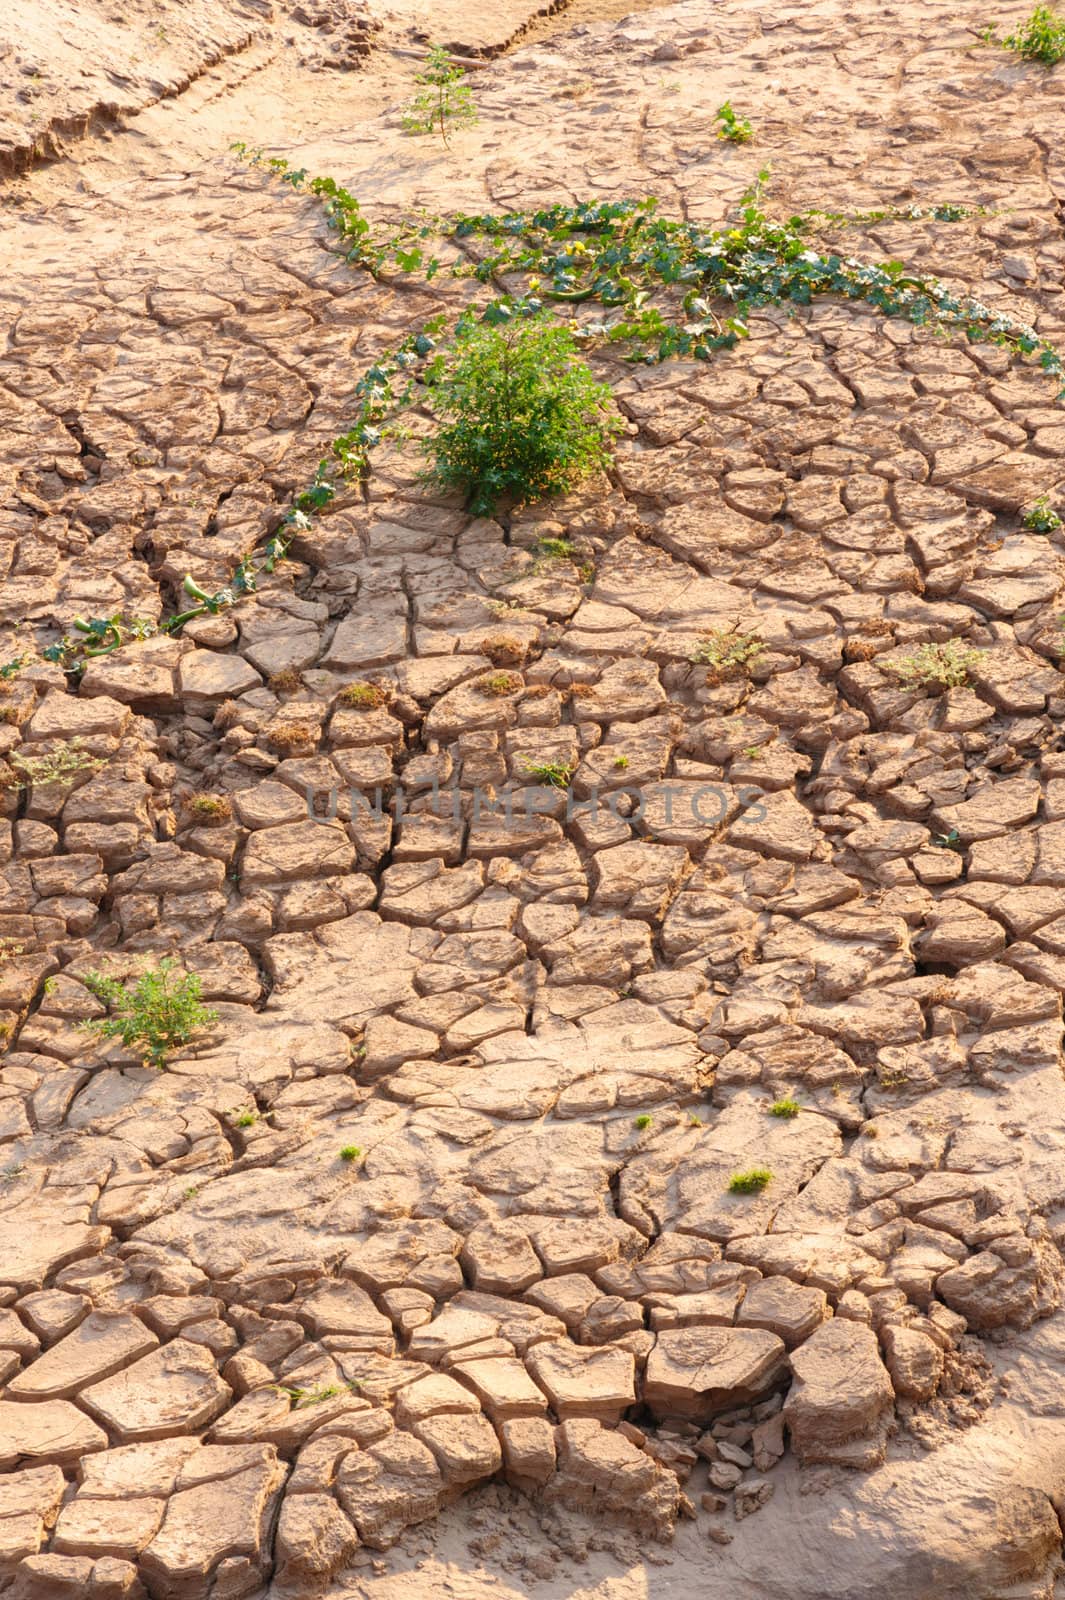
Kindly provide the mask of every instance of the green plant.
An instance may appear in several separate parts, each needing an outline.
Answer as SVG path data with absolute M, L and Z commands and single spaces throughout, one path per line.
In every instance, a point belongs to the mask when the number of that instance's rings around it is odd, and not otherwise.
M 11 1182 L 24 1173 L 26 1169 L 24 1164 L 20 1163 L 11 1163 L 0 1171 L 0 1181 L 7 1182 Z
M 19 674 L 22 669 L 32 658 L 31 654 L 20 654 L 0 666 L 0 686 L 4 687 L 5 692 L 14 678 Z
M 626 770 L 629 765 L 629 758 L 623 754 L 615 757 L 612 763 L 613 768 L 617 770 Z
M 477 121 L 476 107 L 463 70 L 453 65 L 446 50 L 440 46 L 432 46 L 423 70 L 414 77 L 421 90 L 405 109 L 402 121 L 403 130 L 409 134 L 440 133 L 445 145 L 449 144 L 448 125 L 469 125 Z
M 597 382 L 579 356 L 572 333 L 540 318 L 509 326 L 467 325 L 459 336 L 454 354 L 435 361 L 427 374 L 434 387 L 436 407 L 444 420 L 427 447 L 432 459 L 431 475 L 444 485 L 466 490 L 474 515 L 490 515 L 502 499 L 523 503 L 559 493 L 609 460 L 609 441 L 622 425 L 610 412 L 610 388 Z
M 934 847 L 962 853 L 964 849 L 964 845 L 960 838 L 959 830 L 955 828 L 946 833 L 934 835 L 932 841 Z
M 634 1122 L 635 1128 L 640 1131 L 644 1131 L 651 1127 L 653 1123 L 653 1117 L 648 1114 L 642 1114 L 637 1116 Z
M 694 664 L 705 665 L 708 669 L 708 680 L 714 684 L 748 674 L 753 663 L 766 647 L 756 634 L 739 632 L 735 630 L 712 630 L 700 643 L 690 658 Z
M 574 770 L 573 764 L 561 761 L 538 763 L 527 757 L 521 755 L 520 760 L 523 768 L 531 779 L 540 785 L 562 789 L 567 789 Z
M 22 789 L 29 787 L 44 788 L 99 769 L 105 764 L 103 759 L 93 756 L 79 746 L 78 740 L 62 744 L 54 750 L 38 755 L 23 755 L 19 750 L 10 757 L 19 773 L 6 785 Z
M 332 1384 L 309 1388 L 293 1385 L 276 1384 L 272 1386 L 277 1392 L 288 1396 L 293 1403 L 293 1409 L 300 1409 L 321 1403 L 345 1392 L 357 1390 L 362 1386 L 354 1380 L 344 1384 Z
M 346 707 L 362 710 L 376 709 L 388 703 L 390 693 L 384 686 L 360 680 L 347 685 L 338 695 L 338 702 Z
M 443 264 L 425 245 L 434 236 L 458 243 L 450 273 L 492 285 L 506 278 L 515 290 L 463 313 L 459 328 L 477 318 L 501 324 L 551 305 L 596 301 L 606 309 L 602 319 L 583 319 L 574 332 L 584 348 L 621 343 L 630 361 L 653 363 L 677 356 L 705 360 L 747 336 L 747 316 L 753 307 L 804 305 L 828 296 L 864 302 L 883 314 L 907 320 L 943 337 L 955 330 L 971 342 L 988 341 L 1021 358 L 1032 356 L 1045 375 L 1062 378 L 1062 355 L 1028 323 L 952 291 L 894 261 L 875 264 L 812 247 L 808 236 L 826 219 L 836 226 L 859 226 L 887 218 L 955 221 L 985 212 L 951 202 L 846 215 L 812 209 L 781 222 L 762 211 L 768 169 L 763 169 L 742 198 L 740 216 L 719 229 L 657 215 L 657 200 L 583 201 L 525 213 L 437 218 L 418 212 L 383 237 L 375 235 L 356 198 L 328 176 L 314 177 L 239 140 L 230 146 L 236 156 L 296 191 L 304 187 L 318 199 L 348 263 L 379 277 L 388 269 L 435 278 Z M 354 384 L 355 415 L 269 534 L 238 561 L 227 583 L 212 593 L 186 575 L 182 590 L 195 603 L 160 621 L 109 619 L 77 620 L 77 636 L 65 637 L 41 653 L 75 675 L 91 654 L 130 644 L 154 631 L 175 636 L 194 617 L 220 614 L 255 592 L 338 493 L 337 480 L 362 477 L 394 411 L 413 400 L 418 366 L 432 357 L 449 320 L 442 313 L 374 362 Z M 130 459 L 153 465 L 158 456 L 138 451 Z M 461 244 L 470 238 L 485 242 L 474 254 Z
M 760 1193 L 772 1181 L 772 1172 L 765 1168 L 752 1168 L 745 1171 L 733 1174 L 728 1183 L 728 1192 L 745 1194 Z
M 164 957 L 157 969 L 144 972 L 131 989 L 101 972 L 86 972 L 82 978 L 85 986 L 112 1009 L 112 1016 L 85 1021 L 81 1026 L 107 1039 L 118 1038 L 128 1048 L 141 1047 L 142 1059 L 161 1069 L 170 1051 L 186 1043 L 196 1031 L 217 1020 L 217 1013 L 203 1006 L 200 1000 L 202 982 L 194 973 L 175 977 L 175 961 Z
M 1062 527 L 1062 519 L 1051 507 L 1048 496 L 1045 494 L 1036 500 L 1023 516 L 1023 525 L 1029 530 L 1048 535 Z
M 760 760 L 763 756 L 763 751 L 761 747 L 756 745 L 752 745 L 744 748 L 742 753 L 747 760 Z
M 962 687 L 968 683 L 970 670 L 980 661 L 983 652 L 966 646 L 963 640 L 953 639 L 942 643 L 929 643 L 918 646 L 910 655 L 888 665 L 904 687 L 937 686 L 948 689 Z
M 784 1097 L 774 1102 L 769 1109 L 770 1114 L 776 1118 L 789 1120 L 794 1118 L 798 1115 L 801 1108 L 799 1104 L 794 1098 Z
M 576 548 L 571 541 L 563 537 L 545 537 L 537 541 L 534 551 L 537 556 L 551 560 L 573 560 L 577 553 Z
M 239 1114 L 235 1120 L 235 1126 L 239 1128 L 244 1129 L 254 1126 L 260 1119 L 260 1112 L 249 1109 Z
M 719 123 L 718 138 L 735 144 L 747 144 L 753 139 L 753 129 L 749 120 L 737 117 L 730 101 L 726 100 L 716 113 L 716 119 Z
M 499 672 L 476 680 L 474 686 L 479 693 L 489 697 L 505 697 L 519 692 L 524 686 L 523 678 L 518 674 L 509 672 Z
M 194 1184 L 186 1187 L 183 1192 L 183 1198 L 186 1200 L 194 1199 L 200 1192 L 200 1186 Z
M 232 818 L 232 803 L 227 796 L 200 792 L 187 797 L 183 806 L 195 820 L 210 826 L 221 825 Z
M 1004 47 L 1020 55 L 1023 59 L 1037 62 L 1049 68 L 1065 59 L 1065 18 L 1046 5 L 1037 5 L 1025 21 L 1001 42 Z
M 362 1156 L 362 1151 L 360 1147 L 353 1145 L 349 1145 L 341 1148 L 339 1155 L 340 1160 L 345 1163 L 352 1163 L 358 1160 Z

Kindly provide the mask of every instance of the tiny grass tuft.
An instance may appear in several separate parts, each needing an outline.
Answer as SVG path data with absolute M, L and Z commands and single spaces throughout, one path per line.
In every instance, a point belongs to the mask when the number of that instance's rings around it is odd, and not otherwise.
M 770 1170 L 765 1168 L 752 1168 L 745 1171 L 733 1174 L 728 1183 L 728 1191 L 737 1194 L 748 1194 L 761 1193 L 772 1180 L 772 1174 Z

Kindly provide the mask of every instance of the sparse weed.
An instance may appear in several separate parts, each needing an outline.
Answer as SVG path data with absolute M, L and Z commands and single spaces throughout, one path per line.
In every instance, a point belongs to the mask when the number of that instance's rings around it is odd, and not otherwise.
M 1062 528 L 1062 519 L 1050 504 L 1048 495 L 1044 494 L 1035 501 L 1023 517 L 1023 524 L 1026 529 L 1042 534 L 1048 534 Z
M 479 652 L 487 657 L 495 666 L 500 667 L 519 664 L 524 660 L 526 653 L 526 646 L 520 638 L 512 635 L 499 634 L 483 639 L 478 646 Z
M 523 755 L 520 759 L 523 769 L 534 782 L 543 786 L 564 789 L 568 787 L 574 771 L 573 765 L 562 761 L 538 763 Z
M 723 629 L 711 631 L 700 643 L 689 659 L 695 664 L 706 666 L 708 683 L 717 684 L 749 674 L 752 666 L 765 649 L 764 642 L 755 634 Z
M 347 685 L 337 696 L 338 703 L 348 708 L 362 710 L 370 710 L 377 709 L 387 704 L 390 698 L 388 690 L 382 685 L 360 680 Z
M 361 1148 L 355 1145 L 348 1145 L 341 1148 L 339 1155 L 339 1159 L 345 1163 L 353 1163 L 359 1160 L 362 1156 L 362 1152 Z
M 518 674 L 507 672 L 499 672 L 476 680 L 474 687 L 481 694 L 489 697 L 502 698 L 519 692 L 524 686 L 523 678 Z
M 634 1127 L 639 1131 L 644 1131 L 650 1128 L 653 1124 L 653 1117 L 649 1114 L 642 1114 L 637 1116 L 634 1122 Z
M 232 803 L 226 795 L 213 795 L 202 791 L 187 797 L 183 804 L 185 809 L 197 822 L 207 826 L 220 826 L 231 819 L 233 812 Z
M 445 144 L 449 146 L 449 129 L 454 126 L 467 126 L 477 122 L 477 112 L 464 70 L 453 65 L 447 51 L 441 46 L 432 46 L 423 70 L 414 77 L 421 90 L 404 110 L 402 125 L 405 132 L 413 135 L 439 132 Z
M 1065 59 L 1065 18 L 1047 5 L 1037 5 L 1027 19 L 1001 42 L 1004 48 L 1011 50 L 1026 60 L 1037 62 L 1049 68 Z
M 352 1381 L 345 1384 L 334 1384 L 324 1385 L 314 1388 L 280 1384 L 272 1386 L 277 1392 L 288 1396 L 293 1403 L 293 1409 L 301 1409 L 318 1404 L 344 1393 L 354 1391 L 361 1387 L 357 1381 Z
M 292 669 L 284 669 L 270 676 L 268 683 L 268 688 L 277 695 L 294 693 L 298 691 L 302 685 L 302 677 L 300 673 Z
M 769 1109 L 770 1115 L 780 1119 L 789 1120 L 798 1116 L 801 1108 L 799 1104 L 794 1098 L 784 1097 L 774 1102 Z
M 612 765 L 615 770 L 626 770 L 629 765 L 629 758 L 624 755 L 619 755 L 613 759 Z
M 267 730 L 264 737 L 268 747 L 283 757 L 307 753 L 316 748 L 319 737 L 319 728 L 311 721 L 283 722 Z
M 140 1048 L 145 1061 L 161 1069 L 170 1051 L 188 1042 L 195 1032 L 217 1020 L 217 1013 L 201 1005 L 201 981 L 196 974 L 175 975 L 175 962 L 165 957 L 156 970 L 145 972 L 130 990 L 117 980 L 99 972 L 86 972 L 81 979 L 89 990 L 112 1009 L 112 1016 L 82 1022 L 82 1027 L 106 1039 L 117 1038 L 128 1048 Z
M 955 828 L 946 833 L 934 835 L 932 841 L 934 847 L 951 851 L 962 853 L 965 847 L 960 837 L 959 830 Z
M 39 755 L 25 755 L 16 751 L 11 758 L 20 775 L 13 785 L 20 789 L 29 787 L 39 789 L 48 787 L 100 769 L 105 764 L 104 760 L 79 747 L 77 740 L 58 746 L 55 750 Z
M 730 101 L 726 100 L 716 113 L 716 120 L 719 124 L 717 135 L 719 139 L 736 144 L 746 144 L 752 141 L 755 132 L 749 120 L 737 116 Z
M 576 548 L 570 540 L 564 537 L 547 537 L 539 539 L 534 547 L 534 554 L 538 557 L 550 560 L 573 560 L 577 553 Z
M 772 1174 L 770 1170 L 765 1168 L 752 1168 L 745 1171 L 733 1174 L 728 1183 L 728 1189 L 730 1193 L 745 1194 L 760 1193 L 772 1180 Z
M 963 687 L 969 682 L 969 673 L 979 662 L 984 652 L 967 646 L 962 640 L 954 639 L 941 643 L 929 643 L 920 645 L 908 656 L 889 664 L 890 671 L 897 676 L 904 688 L 937 687 L 944 689 Z

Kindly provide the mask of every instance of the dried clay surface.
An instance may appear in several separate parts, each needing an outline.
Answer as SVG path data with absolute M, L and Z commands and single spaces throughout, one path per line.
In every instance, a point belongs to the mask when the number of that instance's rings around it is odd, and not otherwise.
M 846 256 L 901 262 L 1065 342 L 1065 78 L 978 40 L 989 18 L 976 4 L 696 1 L 624 14 L 614 5 L 281 3 L 14 3 L 0 21 L 0 304 L 0 669 L 0 886 L 0 1591 L 16 1600 L 240 1600 L 240 1596 L 588 1600 L 1048 1600 L 1058 1595 L 1065 1446 L 1065 1115 L 1061 996 L 1065 981 L 1065 536 L 1025 527 L 1026 508 L 1065 485 L 1065 409 L 1035 365 L 838 299 L 753 314 L 749 339 L 705 362 L 599 363 L 626 423 L 610 471 L 554 501 L 483 519 L 420 479 L 419 414 L 309 525 L 253 596 L 65 672 L 41 653 L 82 618 L 166 618 L 188 573 L 210 594 L 277 524 L 351 417 L 361 373 L 435 315 L 461 309 L 470 280 L 366 273 L 344 262 L 318 202 L 228 153 L 239 138 L 345 185 L 374 220 L 656 195 L 665 214 L 724 225 L 766 164 L 772 214 L 958 205 L 961 219 L 885 218 L 823 234 Z M 159 1070 L 85 1026 L 105 1010 L 85 977 L 102 966 L 131 981 L 171 955 L 217 1016 Z M 480 120 L 450 140 L 405 137 L 399 113 L 430 38 L 467 57 Z M 510 824 L 476 799 L 527 782 L 530 766 L 563 769 L 570 787 Z M 692 659 L 722 629 L 759 638 L 747 672 L 715 674 Z M 927 645 L 962 654 L 955 685 L 913 683 L 899 667 Z M 728 97 L 757 130 L 750 146 L 719 140 L 714 112 Z M 730 1179 L 759 1168 L 771 1180 L 733 1193 Z

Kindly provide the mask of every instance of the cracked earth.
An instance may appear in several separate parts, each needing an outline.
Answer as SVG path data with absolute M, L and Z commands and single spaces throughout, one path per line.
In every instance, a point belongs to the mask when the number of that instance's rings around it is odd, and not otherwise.
M 82 617 L 171 615 L 186 572 L 212 591 L 283 514 L 351 415 L 360 373 L 463 293 L 450 279 L 375 281 L 340 260 L 319 208 L 225 153 L 240 138 L 344 183 L 373 219 L 657 194 L 666 213 L 719 224 L 766 164 L 770 212 L 950 203 L 985 210 L 958 222 L 886 221 L 826 236 L 864 260 L 900 259 L 1065 344 L 1065 65 L 1048 72 L 976 42 L 989 17 L 976 5 L 688 3 L 626 15 L 612 4 L 435 6 L 430 34 L 468 57 L 481 122 L 443 145 L 401 137 L 398 114 L 428 37 L 424 8 L 330 4 L 95 7 L 49 0 L 0 22 L 3 355 L 0 359 L 0 657 L 28 662 L 0 685 L 0 1024 L 0 1589 L 16 1600 L 239 1600 L 243 1596 L 727 1600 L 1047 1600 L 1058 1594 L 1065 1465 L 1065 1133 L 1061 1001 L 1065 980 L 1065 537 L 1027 531 L 1022 512 L 1044 493 L 1065 511 L 1065 414 L 1051 381 L 996 347 L 948 341 L 843 302 L 753 316 L 749 340 L 705 363 L 636 368 L 597 357 L 628 426 L 608 476 L 496 522 L 423 485 L 414 440 L 390 442 L 238 607 L 92 660 L 78 681 L 37 655 Z M 197 976 L 218 1019 L 158 1072 L 80 1025 L 103 1014 L 85 973 L 135 977 L 168 954 Z M 965 686 L 907 689 L 892 668 L 921 645 L 954 640 L 979 653 Z M 507 824 L 477 797 L 527 785 L 529 763 L 572 768 L 572 786 Z M 747 675 L 717 683 L 691 655 L 718 628 L 758 634 L 765 646 Z M 751 147 L 719 142 L 712 112 L 727 96 L 756 126 Z M 17 778 L 72 746 L 90 759 L 51 783 Z M 761 1193 L 729 1193 L 731 1174 L 769 1168 Z M 579 559 L 543 562 L 539 541 L 566 537 Z M 337 699 L 355 681 L 383 691 L 362 708 Z

